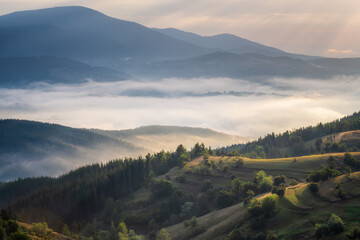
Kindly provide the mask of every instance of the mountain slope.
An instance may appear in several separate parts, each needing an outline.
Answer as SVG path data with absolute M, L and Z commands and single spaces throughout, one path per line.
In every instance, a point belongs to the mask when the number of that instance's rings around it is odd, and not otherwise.
M 107 161 L 118 157 L 131 155 L 136 156 L 142 153 L 146 153 L 149 151 L 142 148 L 118 139 L 111 138 L 103 135 L 97 134 L 87 130 L 70 128 L 59 125 L 29 121 L 17 120 L 0 120 L 0 180 L 8 180 L 15 179 L 19 177 L 40 176 L 55 176 L 80 166 L 96 162 Z
M 98 81 L 109 81 L 122 80 L 129 77 L 127 74 L 107 68 L 97 67 L 93 67 L 87 64 L 72 60 L 67 58 L 50 56 L 41 56 L 37 57 L 18 57 L 0 58 L 0 87 L 22 87 L 34 82 L 44 81 L 50 83 L 78 83 L 85 82 L 87 78 L 95 79 Z
M 209 129 L 193 128 L 170 126 L 149 126 L 128 130 L 114 131 L 79 129 L 53 124 L 21 120 L 0 120 L 0 181 L 15 179 L 19 177 L 46 176 L 55 176 L 80 166 L 93 163 L 106 162 L 116 158 L 130 156 L 135 157 L 163 150 L 167 151 L 174 150 L 180 144 L 184 144 L 189 150 L 196 142 L 203 142 L 208 145 L 215 147 L 237 143 L 245 143 L 247 138 L 229 135 L 213 131 Z
M 330 69 L 323 69 L 315 66 L 303 60 L 286 57 L 272 57 L 255 54 L 237 54 L 225 52 L 216 52 L 213 53 L 193 58 L 181 60 L 165 61 L 155 63 L 151 63 L 141 72 L 137 72 L 144 76 L 165 77 L 182 77 L 186 78 L 207 77 L 250 78 L 259 78 L 263 79 L 267 77 L 292 77 L 315 78 L 328 78 L 339 73 Z
M 59 55 L 82 60 L 95 60 L 99 62 L 111 59 L 133 58 L 150 59 L 176 58 L 194 56 L 207 52 L 207 50 L 202 48 L 170 37 L 136 23 L 121 20 L 109 17 L 101 13 L 91 9 L 82 7 L 58 7 L 52 8 L 28 11 L 17 12 L 2 16 L 0 16 L 0 28 L 7 28 L 6 34 L 2 34 L 1 47 L 7 51 L 1 52 L 1 56 L 24 56 L 20 53 L 24 51 L 27 55 Z M 35 32 L 33 38 L 25 38 L 34 27 L 39 28 Z M 40 46 L 43 37 L 46 41 L 46 46 Z M 60 34 L 64 42 L 60 41 L 55 37 Z M 19 52 L 14 48 L 22 50 Z M 16 45 L 12 44 L 15 40 Z M 45 27 L 38 26 L 48 25 Z
M 297 54 L 291 54 L 276 48 L 266 46 L 231 34 L 220 34 L 212 36 L 202 36 L 189 32 L 182 31 L 174 28 L 158 29 L 154 28 L 154 30 L 158 31 L 174 38 L 187 42 L 200 46 L 214 49 L 223 50 L 234 53 L 243 54 L 247 53 L 258 54 L 275 57 L 286 56 L 303 59 L 313 59 L 314 57 Z
M 245 143 L 251 138 L 249 138 L 226 134 L 214 131 L 210 129 L 174 126 L 161 126 L 156 125 L 152 126 L 146 126 L 133 129 L 116 131 L 108 131 L 92 129 L 92 131 L 115 138 L 121 139 L 139 146 L 141 146 L 156 152 L 164 149 L 174 151 L 181 142 L 188 150 L 198 142 L 214 148 L 220 147 L 226 145 L 230 145 L 236 142 L 241 143 Z

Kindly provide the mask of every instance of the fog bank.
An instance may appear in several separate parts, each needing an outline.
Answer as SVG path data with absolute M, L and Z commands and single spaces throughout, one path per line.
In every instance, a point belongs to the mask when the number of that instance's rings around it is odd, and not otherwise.
M 222 78 L 206 79 L 199 78 L 187 80 L 179 79 L 165 79 L 154 82 L 129 80 L 125 81 L 106 83 L 100 83 L 92 81 L 78 85 L 57 85 L 37 84 L 28 89 L 0 89 L 0 112 L 1 118 L 14 118 L 56 123 L 73 127 L 87 128 L 118 129 L 134 128 L 145 125 L 176 125 L 208 128 L 236 135 L 258 137 L 270 132 L 281 132 L 286 130 L 333 120 L 360 110 L 360 82 L 358 78 L 350 78 L 341 77 L 331 80 L 271 79 L 265 83 L 256 83 L 243 80 L 226 79 Z

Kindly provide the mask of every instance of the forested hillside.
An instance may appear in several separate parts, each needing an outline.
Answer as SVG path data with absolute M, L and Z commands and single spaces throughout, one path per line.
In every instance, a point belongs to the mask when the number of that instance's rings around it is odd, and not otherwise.
M 291 131 L 287 131 L 281 134 L 276 134 L 272 133 L 260 138 L 256 141 L 250 142 L 244 145 L 234 145 L 225 149 L 229 153 L 234 150 L 233 154 L 243 154 L 255 158 L 259 157 L 264 158 L 272 158 L 292 156 L 298 156 L 312 154 L 337 152 L 352 151 L 357 151 L 360 147 L 360 139 L 355 135 L 349 139 L 337 137 L 339 133 L 347 132 L 356 130 L 360 130 L 360 111 L 349 116 L 347 116 L 329 123 L 319 123 L 318 125 L 306 127 Z

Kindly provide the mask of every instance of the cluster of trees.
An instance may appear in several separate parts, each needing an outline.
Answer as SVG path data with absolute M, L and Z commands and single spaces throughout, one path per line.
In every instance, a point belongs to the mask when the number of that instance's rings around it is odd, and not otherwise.
M 329 167 L 323 167 L 322 169 L 318 170 L 312 170 L 307 176 L 306 180 L 309 182 L 318 182 L 327 180 L 327 179 L 335 177 L 341 175 L 342 173 L 337 165 L 335 160 L 334 157 L 330 156 L 328 160 Z M 343 170 L 346 171 L 346 169 Z
M 344 231 L 344 224 L 341 218 L 333 213 L 331 213 L 330 217 L 326 223 L 317 223 L 315 226 L 315 237 L 317 238 L 321 238 L 327 236 L 331 234 L 336 234 Z
M 29 235 L 25 232 L 21 230 L 19 226 L 15 220 L 15 218 L 11 212 L 11 211 L 3 209 L 0 213 L 0 240 L 29 240 L 31 239 Z
M 44 208 L 63 219 L 69 224 L 72 231 L 79 231 L 87 222 L 91 221 L 95 214 L 107 208 L 106 204 L 111 201 L 115 202 L 131 193 L 143 186 L 148 185 L 154 175 L 160 175 L 165 173 L 170 169 L 176 166 L 181 166 L 185 163 L 190 160 L 190 153 L 181 144 L 174 153 L 162 151 L 154 154 L 148 154 L 145 158 L 141 157 L 137 158 L 129 158 L 113 160 L 105 164 L 92 164 L 75 170 L 56 178 L 46 178 L 48 177 L 20 179 L 0 186 L 0 205 L 7 205 L 8 200 L 11 200 L 11 207 L 15 209 L 22 209 L 40 207 Z M 153 182 L 152 189 L 157 197 L 172 191 L 170 183 L 165 182 Z M 111 213 L 112 219 L 108 219 L 108 222 L 119 220 L 121 212 Z M 198 152 L 199 146 L 202 150 L 207 149 L 198 143 L 194 148 L 192 152 Z M 60 232 L 62 226 L 53 226 Z M 79 223 L 82 227 L 78 227 Z
M 250 227 L 255 230 L 261 230 L 266 228 L 266 223 L 268 219 L 275 215 L 276 211 L 277 204 L 279 199 L 278 195 L 274 194 L 269 195 L 271 196 L 266 197 L 261 200 L 256 199 L 251 201 L 247 209 L 248 210 Z
M 218 207 L 227 207 L 239 202 L 244 201 L 245 203 L 249 203 L 255 195 L 262 193 L 269 192 L 273 191 L 273 193 L 279 193 L 282 197 L 285 193 L 286 186 L 285 183 L 286 180 L 284 176 L 278 176 L 273 179 L 272 175 L 267 176 L 265 172 L 261 170 L 261 171 L 257 172 L 253 181 L 244 182 L 237 178 L 232 179 L 231 190 L 220 190 L 217 194 L 216 200 Z
M 346 131 L 359 130 L 360 128 L 360 112 L 353 113 L 354 114 L 335 121 L 323 124 L 321 123 L 315 126 L 310 126 L 305 128 L 301 128 L 293 131 L 287 131 L 281 134 L 276 134 L 272 133 L 260 138 L 257 140 L 244 145 L 232 146 L 224 150 L 229 154 L 231 152 L 237 151 L 242 155 L 253 158 L 274 158 L 288 156 L 296 156 L 319 153 L 323 151 L 328 152 L 336 152 L 349 150 L 346 145 L 332 142 L 327 143 L 323 143 L 321 139 L 322 137 L 333 134 Z M 316 139 L 317 139 L 313 145 L 307 146 L 304 142 Z M 286 148 L 286 151 L 281 151 Z
M 226 162 L 222 160 L 218 161 L 210 160 L 208 156 L 204 154 L 204 161 L 197 165 L 192 167 L 186 166 L 185 171 L 195 174 L 204 175 L 209 176 L 214 175 L 217 173 L 224 174 L 228 173 L 229 169 L 240 168 L 244 166 L 244 160 L 240 157 L 233 158 L 232 161 L 226 161 Z
M 345 153 L 344 158 L 344 163 L 348 165 L 355 170 L 359 170 L 360 168 L 360 160 L 356 159 L 349 153 Z

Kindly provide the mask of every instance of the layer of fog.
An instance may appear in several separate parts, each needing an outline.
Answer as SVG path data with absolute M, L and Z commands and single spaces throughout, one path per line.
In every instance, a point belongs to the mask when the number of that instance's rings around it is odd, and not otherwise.
M 358 78 L 350 78 L 340 77 L 332 80 L 273 79 L 264 84 L 240 80 L 218 78 L 212 79 L 165 79 L 154 82 L 129 80 L 125 81 L 108 83 L 101 83 L 90 81 L 84 84 L 76 85 L 56 85 L 38 84 L 29 89 L 0 89 L 0 112 L 1 118 L 10 118 L 36 120 L 83 128 L 120 129 L 132 128 L 145 125 L 175 125 L 199 127 L 204 127 L 237 135 L 257 137 L 270 132 L 281 132 L 286 130 L 333 120 L 359 110 L 360 96 L 360 82 Z

